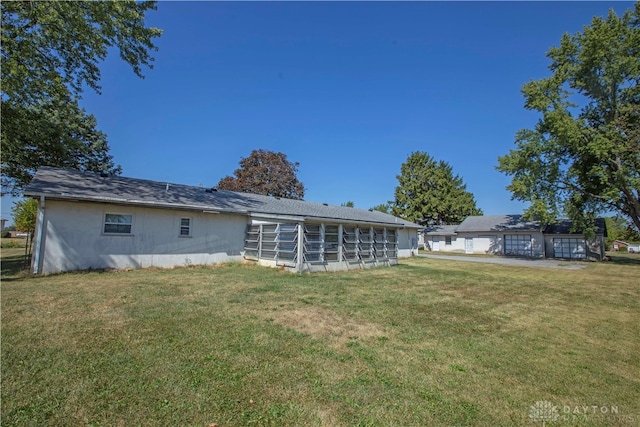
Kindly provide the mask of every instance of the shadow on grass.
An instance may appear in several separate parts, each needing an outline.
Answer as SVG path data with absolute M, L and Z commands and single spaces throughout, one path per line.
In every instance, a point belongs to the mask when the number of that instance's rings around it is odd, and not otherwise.
M 1 272 L 2 280 L 5 281 L 15 280 L 23 277 L 29 274 L 29 264 L 28 259 L 23 255 L 13 255 L 15 256 L 4 257 L 0 260 L 1 268 Z
M 607 254 L 610 258 L 610 262 L 615 264 L 622 265 L 640 266 L 640 255 L 617 255 Z

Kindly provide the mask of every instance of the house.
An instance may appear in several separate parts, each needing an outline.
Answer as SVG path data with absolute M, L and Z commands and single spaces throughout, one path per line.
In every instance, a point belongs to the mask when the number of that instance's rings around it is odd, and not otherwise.
M 439 251 L 454 252 L 464 250 L 464 240 L 457 240 L 457 225 L 435 225 L 425 227 L 422 233 L 420 233 L 419 246 L 422 246 L 426 250 L 438 252 Z
M 521 215 L 494 215 L 492 216 L 469 216 L 457 227 L 456 231 L 459 239 L 464 239 L 464 253 L 484 253 L 513 256 L 536 257 L 544 257 L 544 243 L 543 230 L 538 221 L 527 221 L 522 219 Z
M 31 271 L 44 274 L 83 269 L 162 267 L 250 260 L 262 265 L 281 267 L 293 271 L 335 270 L 397 264 L 398 258 L 412 256 L 417 250 L 417 231 L 421 226 L 384 213 L 288 199 L 116 176 L 109 176 L 58 168 L 44 167 L 38 170 L 23 194 L 39 200 Z
M 614 240 L 611 245 L 611 251 L 625 251 L 629 253 L 640 253 L 640 244 L 629 243 L 624 241 L 618 240 Z
M 520 215 L 494 215 L 492 216 L 469 216 L 458 226 L 444 226 L 428 227 L 423 231 L 425 242 L 429 243 L 431 250 L 444 250 L 457 252 L 490 254 L 536 258 L 597 259 L 602 259 L 605 253 L 604 238 L 606 234 L 606 227 L 603 218 L 597 218 L 595 236 L 587 239 L 583 232 L 571 232 L 572 224 L 568 219 L 554 224 L 544 225 L 537 221 L 526 220 Z M 442 249 L 443 237 L 445 241 L 444 249 Z

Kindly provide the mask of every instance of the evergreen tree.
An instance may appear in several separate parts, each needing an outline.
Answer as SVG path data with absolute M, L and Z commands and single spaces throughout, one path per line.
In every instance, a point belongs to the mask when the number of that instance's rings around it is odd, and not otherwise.
M 422 152 L 413 152 L 401 167 L 401 173 L 397 177 L 399 183 L 395 191 L 395 198 L 392 208 L 392 214 L 423 225 L 446 224 L 457 224 L 463 221 L 468 215 L 482 215 L 482 211 L 477 206 L 473 195 L 466 190 L 466 186 L 458 175 L 454 175 L 452 167 L 447 163 L 443 161 L 438 162 L 426 153 Z

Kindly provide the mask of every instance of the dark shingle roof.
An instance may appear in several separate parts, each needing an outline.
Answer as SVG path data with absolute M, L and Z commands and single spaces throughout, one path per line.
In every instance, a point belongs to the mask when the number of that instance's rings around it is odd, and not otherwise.
M 456 229 L 457 232 L 479 232 L 502 231 L 541 231 L 547 234 L 583 234 L 583 231 L 570 232 L 572 225 L 571 220 L 561 220 L 556 223 L 544 226 L 541 226 L 540 221 L 530 221 L 522 219 L 522 215 L 496 215 L 492 216 L 471 216 L 466 218 Z M 595 222 L 596 228 L 595 233 L 600 234 L 607 235 L 606 225 L 604 218 L 597 218 Z
M 582 230 L 572 232 L 571 228 L 573 224 L 571 220 L 562 220 L 554 224 L 548 225 L 546 229 L 545 228 L 545 233 L 550 234 L 583 234 Z M 595 218 L 595 234 L 602 234 L 607 237 L 607 232 L 605 220 L 604 218 Z
M 457 227 L 456 232 L 474 232 L 497 231 L 541 231 L 540 221 L 529 221 L 523 220 L 521 215 L 494 215 L 492 216 L 469 216 Z
M 419 225 L 385 213 L 354 208 L 336 206 L 297 200 L 220 190 L 214 191 L 199 187 L 116 176 L 103 176 L 93 173 L 49 167 L 43 167 L 38 170 L 33 179 L 24 191 L 25 196 L 35 197 L 43 196 L 50 198 L 88 201 L 194 210 L 206 210 L 251 215 L 282 215 L 300 217 L 307 219 L 325 219 L 346 222 L 358 222 L 414 228 L 421 228 Z
M 455 235 L 458 227 L 458 225 L 435 225 L 431 226 L 425 227 L 424 232 L 427 235 Z

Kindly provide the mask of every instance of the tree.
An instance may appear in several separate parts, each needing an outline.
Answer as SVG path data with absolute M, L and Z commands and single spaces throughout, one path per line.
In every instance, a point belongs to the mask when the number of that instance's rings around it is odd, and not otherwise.
M 413 152 L 401 167 L 401 173 L 397 177 L 399 184 L 395 190 L 395 199 L 391 211 L 393 215 L 399 216 L 411 221 L 427 225 L 440 224 L 456 224 L 462 222 L 468 215 L 482 215 L 482 211 L 477 206 L 473 195 L 466 190 L 466 186 L 458 175 L 454 175 L 452 168 L 449 164 L 443 161 L 438 162 L 426 153 L 422 152 Z
M 533 129 L 520 130 L 515 137 L 516 149 L 498 159 L 498 170 L 513 177 L 508 189 L 512 192 L 513 198 L 532 203 L 525 213 L 528 218 L 550 223 L 562 216 L 572 219 L 576 228 L 593 231 L 595 217 L 603 212 L 614 212 L 626 218 L 640 231 L 640 88 L 640 3 L 636 3 L 634 11 L 628 10 L 620 18 L 611 10 L 605 20 L 598 16 L 580 33 L 563 35 L 559 47 L 552 47 L 547 54 L 551 61 L 552 76 L 536 81 L 531 81 L 523 86 L 525 108 L 540 113 L 541 117 Z
M 369 209 L 369 211 L 377 211 L 389 214 L 390 212 L 391 214 L 391 205 L 388 203 L 384 204 L 381 204 L 374 206 Z
M 35 172 L 40 166 L 50 165 L 88 171 L 115 174 L 121 173 L 121 167 L 115 165 L 109 151 L 109 146 L 105 134 L 97 130 L 94 116 L 88 115 L 74 103 L 64 104 L 44 104 L 36 106 L 24 107 L 2 103 L 2 131 L 0 137 L 3 152 L 1 169 L 2 173 L 2 188 L 8 188 L 13 195 L 19 195 L 21 189 L 29 183 Z
M 346 202 L 341 204 L 340 206 L 344 207 L 348 207 L 353 208 L 355 207 L 355 205 L 353 201 L 348 201 Z
M 607 247 L 611 246 L 612 242 L 616 240 L 620 240 L 628 242 L 636 242 L 640 241 L 640 234 L 626 219 L 619 217 L 609 217 L 605 218 L 607 231 L 607 236 L 605 242 Z
M 218 189 L 258 194 L 302 200 L 304 196 L 304 186 L 298 179 L 296 175 L 300 163 L 288 161 L 287 156 L 283 153 L 260 149 L 253 150 L 249 156 L 240 160 L 240 168 L 234 171 L 234 177 L 227 176 L 220 180 L 217 186 Z
M 23 232 L 33 233 L 35 229 L 38 202 L 34 199 L 24 199 L 14 203 L 12 210 L 16 230 Z
M 2 21 L 0 48 L 2 142 L 2 186 L 8 186 L 13 194 L 19 194 L 36 169 L 43 164 L 96 171 L 119 172 L 108 153 L 109 148 L 104 135 L 95 129 L 95 118 L 85 113 L 77 104 L 85 85 L 100 93 L 100 77 L 99 62 L 105 59 L 109 49 L 116 46 L 121 58 L 132 66 L 134 73 L 143 78 L 142 67 L 152 68 L 150 51 L 157 50 L 151 40 L 161 34 L 161 29 L 146 27 L 144 23 L 145 12 L 156 9 L 155 2 L 135 2 L 131 1 L 105 2 L 82 1 L 74 2 L 31 1 L 0 2 Z
M 1 51 L 2 68 L 1 73 L 3 99 L 23 105 L 32 105 L 53 100 L 64 100 L 81 93 L 85 84 L 99 93 L 100 71 L 97 64 L 107 57 L 109 47 L 117 47 L 123 60 L 130 64 L 137 75 L 143 78 L 142 67 L 152 67 L 153 58 L 149 52 L 157 49 L 151 40 L 161 35 L 161 29 L 145 27 L 144 20 L 146 11 L 156 9 L 156 3 L 148 1 L 138 3 L 133 1 L 103 2 L 92 1 L 56 2 L 31 0 L 2 2 L 0 6 L 2 14 Z

